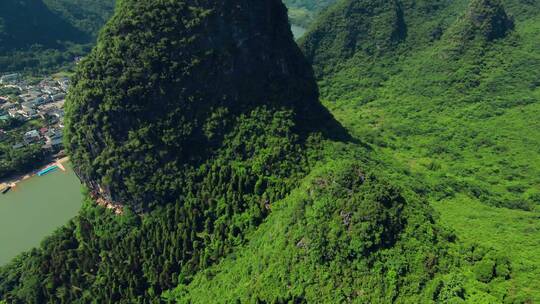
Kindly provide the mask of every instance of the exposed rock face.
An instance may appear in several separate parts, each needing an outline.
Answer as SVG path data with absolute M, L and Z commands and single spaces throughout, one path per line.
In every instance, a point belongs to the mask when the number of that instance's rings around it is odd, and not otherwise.
M 502 4 L 499 0 L 473 0 L 470 7 L 466 18 L 468 18 L 474 27 L 481 31 L 481 32 L 486 39 L 492 40 L 504 37 L 509 31 L 513 30 L 514 26 L 514 22 L 512 18 L 508 16 Z
M 179 197 L 180 182 L 186 184 L 186 170 L 216 156 L 223 147 L 223 140 L 232 134 L 241 122 L 239 117 L 261 107 L 271 112 L 285 110 L 291 112 L 294 132 L 300 137 L 319 128 L 332 118 L 319 102 L 317 86 L 310 66 L 293 40 L 285 8 L 280 0 L 176 1 L 145 1 L 125 0 L 120 3 L 114 16 L 101 34 L 97 47 L 81 65 L 68 98 L 67 144 L 79 176 L 90 188 L 108 201 L 133 204 L 137 206 L 162 204 Z
M 472 0 L 466 13 L 458 22 L 454 31 L 465 40 L 471 40 L 477 37 L 490 41 L 504 37 L 514 29 L 514 20 L 506 12 L 500 0 Z

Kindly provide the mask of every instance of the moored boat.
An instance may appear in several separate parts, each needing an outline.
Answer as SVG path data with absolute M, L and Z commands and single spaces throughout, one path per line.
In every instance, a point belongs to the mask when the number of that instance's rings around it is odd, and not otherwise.
M 57 168 L 58 170 L 58 166 L 57 165 L 54 165 L 50 166 L 42 170 L 37 173 L 38 176 L 42 176 L 52 172 L 56 170 Z
M 12 189 L 12 186 L 8 186 L 1 191 L 2 194 L 6 194 L 8 192 Z

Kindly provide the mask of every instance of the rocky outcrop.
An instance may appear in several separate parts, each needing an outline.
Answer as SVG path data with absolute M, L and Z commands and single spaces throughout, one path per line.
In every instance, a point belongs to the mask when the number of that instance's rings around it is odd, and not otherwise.
M 500 0 L 472 0 L 466 13 L 457 21 L 452 30 L 453 36 L 458 38 L 463 41 L 472 40 L 476 38 L 480 38 L 489 41 L 505 37 L 508 34 L 514 29 L 514 21 L 512 17 L 507 14 Z
M 349 0 L 342 1 L 327 10 L 312 29 L 300 42 L 302 48 L 308 59 L 313 65 L 322 70 L 332 70 L 336 64 L 348 60 L 358 53 L 362 53 L 369 56 L 385 54 L 406 38 L 407 30 L 401 5 L 398 1 L 391 1 Z M 316 70 L 319 77 L 322 71 Z

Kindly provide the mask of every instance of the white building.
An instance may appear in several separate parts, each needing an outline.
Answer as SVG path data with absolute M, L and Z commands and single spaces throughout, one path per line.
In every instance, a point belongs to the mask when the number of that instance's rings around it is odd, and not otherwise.
M 20 76 L 18 73 L 13 73 L 15 74 L 8 74 L 0 77 L 0 84 L 8 84 L 17 82 L 19 80 Z

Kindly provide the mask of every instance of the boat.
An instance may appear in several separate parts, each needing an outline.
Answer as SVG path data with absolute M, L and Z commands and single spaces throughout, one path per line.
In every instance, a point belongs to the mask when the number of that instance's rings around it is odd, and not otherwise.
M 13 188 L 10 186 L 8 186 L 2 190 L 1 193 L 4 194 L 5 194 Z
M 38 176 L 43 176 L 56 170 L 57 168 L 58 170 L 58 166 L 56 165 L 52 165 L 54 166 L 50 166 L 42 170 L 37 173 Z

